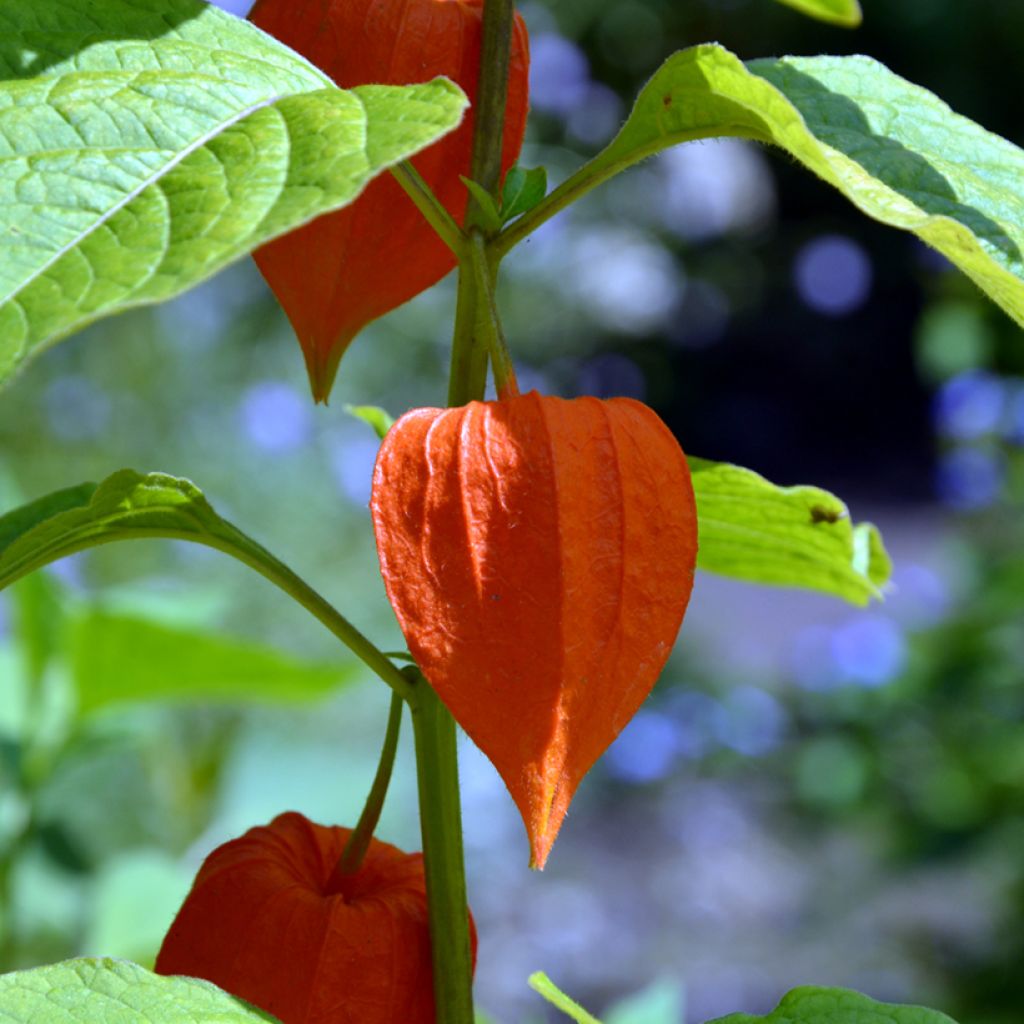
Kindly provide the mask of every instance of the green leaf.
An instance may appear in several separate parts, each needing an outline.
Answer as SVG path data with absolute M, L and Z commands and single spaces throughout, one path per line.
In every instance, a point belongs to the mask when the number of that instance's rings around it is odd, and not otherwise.
M 920 1007 L 879 1003 L 862 994 L 847 989 L 808 987 L 796 988 L 785 995 L 777 1008 L 769 1014 L 761 1016 L 739 1013 L 720 1018 L 708 1024 L 956 1024 L 951 1018 L 939 1012 Z
M 305 60 L 244 21 L 197 0 L 35 0 L 0 0 L 0 347 L 0 382 L 41 348 L 89 322 L 131 306 L 161 301 L 188 289 L 271 238 L 355 199 L 371 178 L 457 127 L 466 104 L 464 94 L 448 80 L 407 87 L 366 86 L 344 92 Z
M 356 676 L 355 662 L 319 664 L 299 660 L 262 645 L 94 609 L 76 619 L 70 632 L 70 664 L 81 711 L 88 712 L 115 703 L 136 700 L 244 700 L 296 702 L 321 698 Z
M 858 27 L 862 22 L 862 12 L 858 0 L 776 0 L 779 2 L 813 18 L 845 27 Z
M 222 551 L 252 568 L 288 594 L 314 616 L 390 686 L 405 696 L 409 683 L 393 664 L 327 601 L 272 554 L 215 512 L 200 490 L 190 481 L 158 473 L 144 475 L 125 469 L 114 474 L 96 488 L 83 487 L 78 491 L 80 504 L 51 515 L 52 502 L 45 498 L 0 517 L 0 590 L 46 564 L 94 546 L 120 540 L 159 538 L 191 541 Z
M 527 212 L 538 204 L 547 193 L 547 173 L 544 167 L 526 169 L 517 165 L 507 173 L 504 185 L 500 211 L 503 224 Z
M 872 524 L 852 525 L 847 507 L 830 492 L 811 486 L 778 487 L 750 469 L 691 457 L 689 461 L 697 505 L 699 537 L 698 568 L 752 582 L 819 590 L 862 606 L 878 596 L 891 574 L 891 564 L 878 531 Z
M 0 547 L 0 589 L 40 567 L 93 546 L 117 540 L 151 537 L 190 540 L 231 553 L 254 567 L 273 556 L 216 514 L 201 492 L 192 482 L 162 474 L 141 475 L 131 470 L 121 470 L 90 491 L 89 485 L 60 492 L 64 503 L 70 505 L 70 495 L 77 494 L 78 504 L 51 515 L 58 503 L 45 498 L 0 517 L 0 537 L 5 541 Z
M 79 1024 L 89 1021 L 113 1024 L 240 1024 L 275 1024 L 275 1018 L 224 992 L 208 982 L 191 978 L 158 976 L 133 963 L 108 959 L 78 959 L 52 965 L 0 975 L 0 1024 Z
M 482 214 L 485 228 L 494 231 L 500 230 L 502 222 L 495 200 L 485 188 L 475 181 L 460 174 L 460 179 L 477 203 Z
M 385 410 L 379 407 L 365 405 L 361 406 L 345 405 L 344 410 L 351 415 L 363 421 L 371 427 L 382 441 L 396 420 Z
M 600 1024 L 600 1022 L 559 989 L 544 972 L 536 972 L 529 977 L 529 985 L 552 1005 L 565 1014 L 578 1024 Z
M 693 140 L 719 136 L 738 136 L 778 146 L 849 198 L 864 213 L 884 223 L 913 233 L 949 258 L 1014 319 L 1024 326 L 1024 151 L 956 113 L 933 94 L 905 80 L 870 58 L 860 56 L 763 59 L 746 65 L 723 47 L 708 44 L 681 51 L 668 59 L 642 91 L 626 124 L 608 147 L 556 189 L 530 214 L 509 226 L 499 248 L 502 253 L 560 209 L 614 174 L 666 147 Z

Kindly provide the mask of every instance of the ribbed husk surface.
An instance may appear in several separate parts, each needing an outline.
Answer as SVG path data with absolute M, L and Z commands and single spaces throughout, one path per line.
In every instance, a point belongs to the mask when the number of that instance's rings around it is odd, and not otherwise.
M 315 399 L 327 400 L 342 353 L 354 337 L 366 324 L 430 287 L 455 266 L 455 258 L 389 173 L 375 179 L 354 204 L 319 219 L 257 250 L 256 262 L 292 322 L 303 350 Z M 259 0 L 248 17 L 252 22 L 311 60 L 343 89 L 365 84 L 420 84 L 443 74 L 454 81 L 474 100 L 480 68 L 483 0 Z M 459 176 L 470 174 L 474 117 L 471 109 L 460 127 L 414 158 L 413 164 L 448 211 L 462 224 L 469 195 Z M 505 172 L 516 162 L 524 135 L 528 102 L 528 39 L 524 22 L 517 14 L 514 27 L 502 164 Z
M 285 1024 L 434 1024 L 432 965 L 422 855 L 408 854 L 387 843 L 373 840 L 359 871 L 346 879 L 343 888 L 329 890 L 328 884 L 351 830 L 318 825 L 291 811 L 215 849 L 204 862 L 185 901 L 165 939 L 155 964 L 157 973 L 202 977 L 279 1018 Z
M 542 868 L 579 781 L 639 708 L 669 657 L 691 593 L 697 546 L 696 509 L 686 458 L 670 431 L 651 409 L 631 399 L 561 399 L 533 394 L 452 409 L 416 409 L 401 418 L 386 437 L 376 463 L 371 506 L 383 579 L 412 654 L 451 713 L 498 769 L 519 808 L 529 835 L 533 865 Z

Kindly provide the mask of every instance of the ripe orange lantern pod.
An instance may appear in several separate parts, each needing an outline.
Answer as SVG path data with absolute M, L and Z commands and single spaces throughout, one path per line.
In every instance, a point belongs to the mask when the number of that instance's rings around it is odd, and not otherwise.
M 375 468 L 371 506 L 383 579 L 411 652 L 440 698 L 501 774 L 526 822 L 534 867 L 542 868 L 579 782 L 648 696 L 669 655 L 689 601 L 697 552 L 696 508 L 686 458 L 672 434 L 651 408 L 628 398 L 562 400 L 533 393 L 451 409 L 416 409 L 399 419 L 384 440 Z
M 430 287 L 455 266 L 455 258 L 390 174 L 376 178 L 354 204 L 319 219 L 257 250 L 254 259 L 290 318 L 303 350 L 316 401 L 327 400 L 341 356 L 363 326 Z M 474 100 L 480 68 L 483 0 L 405 0 L 401 3 L 378 0 L 259 0 L 248 17 L 258 26 L 308 58 L 343 88 L 372 83 L 401 85 L 425 82 L 443 74 L 454 81 Z M 471 110 L 461 126 L 413 159 L 414 166 L 449 213 L 462 224 L 469 195 L 459 175 L 470 175 L 474 117 Z M 503 173 L 515 163 L 523 140 L 527 113 L 528 41 L 524 22 L 515 16 L 502 154 Z
M 320 826 L 291 811 L 215 849 L 205 861 L 158 954 L 156 972 L 201 977 L 290 1024 L 435 1024 L 430 936 L 422 857 L 373 839 L 358 871 L 340 879 L 334 872 L 351 832 L 345 828 Z M 474 955 L 476 940 L 470 921 Z

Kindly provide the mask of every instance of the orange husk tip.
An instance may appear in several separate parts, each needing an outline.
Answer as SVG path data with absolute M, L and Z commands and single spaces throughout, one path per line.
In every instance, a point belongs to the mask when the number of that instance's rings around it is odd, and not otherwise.
M 530 839 L 531 866 L 542 869 L 579 782 L 642 704 L 669 656 L 690 597 L 697 551 L 696 506 L 686 458 L 671 432 L 651 409 L 631 398 L 562 400 L 533 393 L 451 409 L 415 409 L 399 419 L 385 438 L 374 471 L 371 507 L 381 569 L 387 593 L 414 658 L 450 712 L 497 768 L 521 813 Z
M 185 901 L 164 940 L 155 964 L 156 973 L 203 978 L 290 1024 L 435 1024 L 430 936 L 422 855 L 409 854 L 374 838 L 358 871 L 342 878 L 334 872 L 351 830 L 319 825 L 292 811 L 215 849 L 204 862 Z M 475 959 L 476 937 L 470 920 Z
M 268 243 L 254 253 L 256 263 L 287 314 L 302 348 L 314 398 L 326 403 L 344 351 L 364 326 L 435 284 L 456 265 L 455 257 L 389 173 L 374 178 L 355 202 Z M 475 102 L 480 64 L 483 0 L 258 0 L 248 17 L 254 24 L 305 56 L 344 89 L 371 83 L 397 85 L 427 82 L 441 75 L 452 79 Z M 459 175 L 470 175 L 474 118 L 472 107 L 460 127 L 417 155 L 411 163 L 458 224 L 464 220 L 469 195 Z M 503 174 L 516 162 L 523 140 L 528 106 L 528 39 L 524 21 L 515 15 L 502 152 Z

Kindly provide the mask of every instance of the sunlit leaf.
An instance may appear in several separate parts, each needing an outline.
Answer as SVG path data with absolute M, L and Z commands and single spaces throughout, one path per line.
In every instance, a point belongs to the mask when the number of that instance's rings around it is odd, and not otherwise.
M 0 0 L 0 382 L 33 353 L 86 323 L 130 306 L 164 300 L 189 288 L 272 237 L 353 200 L 376 174 L 413 154 L 458 125 L 466 102 L 461 90 L 446 80 L 406 87 L 366 86 L 343 92 L 312 65 L 253 26 L 199 0 L 32 0 Z
M 739 1013 L 720 1018 L 708 1024 L 956 1024 L 951 1018 L 937 1011 L 915 1006 L 884 1004 L 851 990 L 834 988 L 800 987 L 785 995 L 777 1008 L 769 1014 L 761 1016 Z
M 738 136 L 778 146 L 849 198 L 864 213 L 884 223 L 913 232 L 958 266 L 1018 323 L 1024 323 L 1024 150 L 957 114 L 933 94 L 905 80 L 870 58 L 861 56 L 763 59 L 746 65 L 723 47 L 707 44 L 682 51 L 669 58 L 642 91 L 626 124 L 608 147 L 549 196 L 544 207 L 550 213 L 630 165 L 674 144 L 718 136 Z M 509 236 L 518 237 L 514 223 Z
M 69 658 L 80 709 L 86 712 L 114 703 L 137 700 L 213 700 L 294 702 L 321 698 L 355 677 L 358 671 L 356 662 L 310 663 L 256 643 L 93 609 L 77 619 L 71 628 Z
M 776 0 L 779 2 L 811 17 L 845 27 L 858 27 L 862 21 L 862 12 L 858 0 Z
M 226 551 L 252 564 L 273 556 L 217 515 L 198 488 L 189 481 L 161 474 L 142 475 L 130 470 L 121 470 L 96 487 L 89 485 L 60 492 L 60 503 L 44 498 L 0 517 L 0 589 L 46 564 L 97 545 L 117 540 L 153 537 L 189 540 Z M 70 504 L 74 494 L 78 504 L 53 514 L 53 508 Z
M 79 959 L 52 965 L 0 975 L 0 1023 L 8 1024 L 80 1024 L 85 1021 L 112 1024 L 274 1024 L 276 1019 L 204 981 L 196 979 L 158 976 L 133 963 L 106 959 Z
M 878 596 L 891 574 L 891 564 L 878 531 L 872 524 L 852 525 L 847 507 L 831 493 L 812 486 L 778 487 L 753 471 L 732 465 L 693 458 L 689 460 L 697 504 L 699 533 L 698 568 L 752 582 L 819 590 L 861 605 Z

